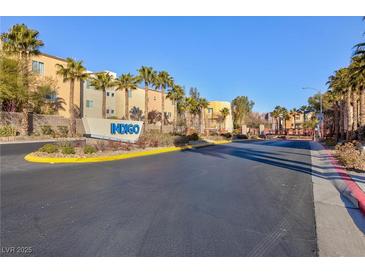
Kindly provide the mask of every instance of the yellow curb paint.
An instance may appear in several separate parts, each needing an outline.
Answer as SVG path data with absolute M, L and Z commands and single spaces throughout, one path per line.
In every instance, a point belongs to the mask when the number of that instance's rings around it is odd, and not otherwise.
M 60 163 L 88 163 L 99 162 L 112 161 L 133 158 L 146 156 L 159 154 L 190 149 L 195 148 L 203 147 L 213 145 L 226 144 L 232 141 L 216 141 L 214 142 L 205 144 L 193 145 L 189 145 L 181 147 L 170 147 L 158 149 L 153 150 L 130 153 L 116 155 L 85 158 L 64 158 L 42 157 L 36 156 L 31 153 L 25 156 L 24 158 L 26 161 L 38 163 L 47 163 L 51 164 Z

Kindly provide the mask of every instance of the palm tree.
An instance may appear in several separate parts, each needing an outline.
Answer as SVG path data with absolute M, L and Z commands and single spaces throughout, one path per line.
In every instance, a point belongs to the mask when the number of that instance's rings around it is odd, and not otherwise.
M 190 130 L 190 126 L 194 127 L 194 121 L 196 120 L 196 116 L 200 113 L 200 107 L 198 99 L 194 96 L 189 96 L 191 97 L 186 98 L 187 109 L 190 115 L 190 122 L 188 126 L 188 134 L 190 133 L 189 128 Z
M 280 118 L 282 113 L 281 114 L 282 110 L 282 107 L 278 106 L 277 105 L 271 113 L 271 115 L 275 120 L 276 118 L 276 122 L 277 126 L 276 129 L 276 133 L 278 133 L 278 132 L 281 128 Z
M 29 57 L 40 54 L 39 48 L 45 45 L 44 44 L 43 41 L 38 39 L 39 33 L 37 30 L 32 29 L 28 28 L 25 24 L 16 24 L 6 33 L 1 34 L 2 45 L 2 49 L 7 53 L 17 55 L 20 61 L 27 57 L 29 62 Z M 29 66 L 29 63 L 26 64 Z
M 173 79 L 169 74 L 168 72 L 164 71 L 160 71 L 155 77 L 153 85 L 154 85 L 156 89 L 161 91 L 161 125 L 160 130 L 162 134 L 163 128 L 164 123 L 165 125 L 165 110 L 164 112 L 165 106 L 165 90 L 168 88 L 173 86 Z
M 129 73 L 125 74 L 123 74 L 113 82 L 116 87 L 116 90 L 124 91 L 125 93 L 125 119 L 129 120 L 130 115 L 129 108 L 129 91 L 134 90 L 138 87 L 139 79 Z
M 69 103 L 70 125 L 70 133 L 73 137 L 76 133 L 76 123 L 74 99 L 74 91 L 75 81 L 81 81 L 86 79 L 87 75 L 86 70 L 82 63 L 84 61 L 77 61 L 71 58 L 66 58 L 66 65 L 56 64 L 57 74 L 63 77 L 63 81 L 65 82 L 69 81 L 70 83 Z
M 91 81 L 91 86 L 92 86 L 97 90 L 101 90 L 102 92 L 102 118 L 106 119 L 106 89 L 114 86 L 114 80 L 112 74 L 111 74 L 107 72 L 101 72 L 99 73 L 95 73 L 93 78 L 92 76 Z
M 135 106 L 133 106 L 130 110 L 130 118 L 133 120 L 140 121 L 144 119 L 143 111 L 139 108 Z
M 222 118 L 222 122 L 224 126 L 224 130 L 225 128 L 225 122 L 226 118 L 230 113 L 229 109 L 226 107 L 225 107 L 220 110 L 220 111 Z
M 293 116 L 293 127 L 295 133 L 296 127 L 296 115 L 298 114 L 298 110 L 295 108 L 294 108 L 290 110 L 289 113 L 292 118 Z
M 174 84 L 168 92 L 166 98 L 167 98 L 171 100 L 174 106 L 173 128 L 173 132 L 176 132 L 176 125 L 178 110 L 177 108 L 178 102 L 182 101 L 182 100 L 184 97 L 184 90 L 180 85 Z
M 334 137 L 337 143 L 340 134 L 342 129 L 343 131 L 343 127 L 341 127 L 342 120 L 341 115 L 340 103 L 341 99 L 341 89 L 339 89 L 337 85 L 337 82 L 336 71 L 335 74 L 329 77 L 327 84 L 329 86 L 329 90 L 328 92 L 330 96 L 329 95 L 329 100 L 332 104 L 334 106 L 332 106 L 334 114 Z
M 199 98 L 198 102 L 200 109 L 200 130 L 203 134 L 206 127 L 205 122 L 205 109 L 208 107 L 209 103 L 205 98 Z
M 142 66 L 138 71 L 139 74 L 138 77 L 139 80 L 144 82 L 145 96 L 145 107 L 144 122 L 146 127 L 147 127 L 148 121 L 148 91 L 149 85 L 153 83 L 153 82 L 156 78 L 156 72 L 152 69 L 154 68 L 150 67 Z
M 362 129 L 365 125 L 365 59 L 360 56 L 361 55 L 357 55 L 353 57 L 352 62 L 349 68 L 350 72 L 350 80 L 355 87 L 355 91 L 353 95 L 353 106 L 354 110 L 353 113 L 354 121 L 353 130 L 356 131 L 359 124 Z M 358 112 L 358 97 L 360 101 L 359 113 Z M 358 136 L 361 137 L 363 136 Z
M 30 68 L 29 70 L 30 57 L 37 55 L 40 53 L 39 49 L 44 45 L 43 41 L 39 39 L 39 31 L 28 28 L 25 24 L 16 24 L 7 32 L 1 34 L 2 50 L 6 53 L 10 55 L 16 55 L 21 66 L 20 70 L 24 78 L 25 94 L 24 102 L 22 108 L 23 115 L 22 119 L 21 132 L 22 135 L 28 135 L 30 126 L 29 125 L 29 108 L 30 106 L 29 101 L 30 91 L 29 82 Z
M 284 129 L 286 135 L 287 133 L 286 121 L 290 119 L 290 116 L 288 111 L 284 106 L 281 110 L 281 114 L 283 118 L 284 122 Z

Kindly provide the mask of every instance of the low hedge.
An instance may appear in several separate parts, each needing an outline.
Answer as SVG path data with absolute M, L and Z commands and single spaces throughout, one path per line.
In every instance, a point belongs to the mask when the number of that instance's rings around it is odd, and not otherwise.
M 5 137 L 16 136 L 16 129 L 10 125 L 4 125 L 6 126 L 1 126 L 0 129 L 0 137 Z
M 92 154 L 97 152 L 97 150 L 94 146 L 90 145 L 85 145 L 83 149 L 84 153 L 87 154 Z
M 57 153 L 59 150 L 58 146 L 54 144 L 46 144 L 42 146 L 39 150 L 41 152 L 49 153 L 49 154 L 53 153 Z

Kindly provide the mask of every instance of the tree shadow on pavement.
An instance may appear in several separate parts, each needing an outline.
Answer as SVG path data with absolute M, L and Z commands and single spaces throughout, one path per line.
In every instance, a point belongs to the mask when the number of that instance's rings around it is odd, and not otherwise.
M 345 195 L 340 194 L 340 197 L 346 208 L 346 209 L 357 227 L 361 230 L 361 231 L 365 236 L 365 218 L 363 214 L 358 208 L 354 208 L 353 204 L 349 201 L 349 199 L 344 196 Z
M 320 178 L 330 180 L 339 180 L 343 178 L 337 172 L 320 172 L 311 168 L 324 169 L 333 169 L 333 166 L 326 167 L 322 166 L 314 165 L 310 162 L 305 162 L 301 161 L 293 160 L 286 158 L 285 153 L 281 154 L 277 153 L 258 150 L 247 148 L 241 148 L 233 146 L 227 145 L 223 145 L 225 146 L 214 147 L 214 150 L 210 148 L 205 148 L 193 150 L 188 150 L 194 153 L 225 159 L 223 155 L 227 155 L 229 157 L 236 157 L 265 164 L 295 171 L 319 177 Z M 272 155 L 280 155 L 283 157 L 276 157 Z M 365 181 L 360 180 L 361 183 L 365 183 Z
M 315 165 L 310 162 L 306 162 L 288 159 L 285 154 L 286 152 L 279 153 L 257 150 L 249 148 L 243 148 L 227 145 L 219 147 L 214 147 L 214 150 L 210 148 L 200 149 L 192 151 L 192 152 L 219 158 L 235 157 L 281 168 L 303 173 L 327 180 L 343 180 L 341 174 L 335 171 L 331 172 L 322 172 L 315 169 L 325 170 L 333 169 L 334 165 L 328 166 L 323 166 Z M 359 209 L 355 209 L 348 199 L 340 193 L 341 198 L 353 221 L 365 235 L 365 219 Z M 357 180 L 365 184 L 365 180 L 360 180 L 361 178 L 357 178 Z M 326 157 L 320 157 L 325 161 Z M 222 157 L 222 155 L 226 155 L 226 157 Z M 283 157 L 275 157 L 280 155 Z

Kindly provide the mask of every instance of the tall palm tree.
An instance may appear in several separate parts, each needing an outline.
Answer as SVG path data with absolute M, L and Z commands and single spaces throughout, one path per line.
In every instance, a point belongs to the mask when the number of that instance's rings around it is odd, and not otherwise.
M 222 122 L 224 126 L 224 130 L 225 128 L 225 124 L 226 118 L 230 113 L 229 109 L 226 107 L 225 107 L 221 109 L 220 112 L 220 113 L 222 117 Z
M 139 69 L 138 70 L 138 79 L 143 82 L 144 82 L 145 96 L 145 108 L 144 121 L 146 127 L 148 123 L 148 91 L 149 85 L 153 83 L 155 81 L 156 77 L 156 72 L 152 69 L 154 68 L 150 67 L 143 66 Z
M 287 133 L 286 121 L 290 119 L 289 111 L 284 107 L 281 110 L 281 114 L 284 121 L 284 129 L 286 135 Z
M 22 119 L 21 132 L 22 135 L 28 135 L 30 126 L 29 125 L 29 109 L 30 105 L 29 103 L 30 89 L 29 85 L 30 65 L 30 57 L 37 55 L 40 53 L 39 49 L 44 45 L 43 41 L 39 39 L 39 32 L 36 30 L 28 28 L 25 24 L 17 24 L 12 26 L 8 32 L 2 33 L 0 37 L 2 42 L 2 50 L 6 53 L 10 55 L 14 55 L 18 57 L 18 60 L 21 65 L 21 73 L 24 78 L 25 92 L 25 98 L 22 109 L 23 115 Z
M 350 70 L 350 80 L 356 88 L 353 96 L 353 100 L 354 114 L 353 112 L 354 120 L 354 125 L 353 130 L 357 130 L 358 124 L 362 129 L 365 125 L 365 59 L 360 56 L 361 55 L 357 55 L 353 57 L 352 62 L 349 68 Z M 360 99 L 359 109 L 358 107 L 358 98 Z M 363 136 L 358 136 L 361 137 Z
M 57 72 L 58 75 L 62 76 L 64 82 L 70 81 L 69 103 L 70 125 L 70 133 L 73 137 L 76 133 L 76 123 L 74 99 L 74 90 L 75 82 L 85 80 L 87 76 L 86 70 L 82 63 L 84 61 L 77 61 L 71 58 L 66 58 L 66 65 L 56 64 Z
M 101 90 L 102 92 L 102 116 L 105 120 L 106 116 L 106 89 L 114 86 L 114 80 L 113 75 L 107 72 L 101 72 L 99 73 L 95 73 L 93 78 L 92 76 L 91 81 L 91 86 L 92 86 L 97 90 Z
M 344 135 L 343 116 L 341 112 L 341 103 L 343 90 L 340 84 L 341 84 L 338 77 L 338 72 L 336 71 L 334 75 L 330 76 L 328 81 L 327 83 L 329 87 L 329 92 L 328 90 L 329 98 L 329 102 L 332 103 L 332 107 L 334 114 L 334 123 L 333 121 L 334 127 L 334 137 L 337 143 L 339 137 L 343 138 Z
M 174 106 L 173 128 L 173 131 L 176 132 L 176 124 L 178 112 L 177 106 L 178 104 L 178 102 L 182 101 L 184 97 L 184 90 L 180 85 L 174 84 L 168 92 L 166 98 L 170 99 L 172 102 Z
M 295 132 L 296 129 L 296 115 L 298 114 L 298 110 L 295 108 L 294 108 L 290 110 L 289 113 L 290 115 L 293 119 L 293 128 Z
M 165 106 L 165 90 L 168 88 L 173 86 L 173 79 L 169 74 L 168 72 L 164 71 L 160 71 L 155 78 L 153 84 L 157 90 L 160 90 L 161 94 L 161 125 L 160 130 L 162 134 L 163 128 L 164 123 L 165 125 L 165 110 L 164 112 Z
M 205 98 L 199 98 L 198 102 L 200 109 L 200 130 L 203 134 L 206 127 L 205 122 L 205 109 L 208 107 L 209 103 Z
M 196 127 L 194 126 L 196 119 L 197 115 L 199 115 L 200 111 L 200 107 L 198 99 L 194 96 L 189 96 L 186 101 L 187 105 L 187 109 L 190 115 L 190 120 L 188 125 L 188 129 L 190 129 L 190 127 Z M 188 135 L 190 132 L 191 131 L 188 131 Z
M 276 122 L 277 126 L 276 129 L 276 133 L 278 133 L 278 131 L 282 129 L 281 128 L 280 118 L 282 114 L 282 107 L 280 106 L 276 106 L 272 112 L 271 111 L 271 115 L 275 120 L 276 118 Z
M 125 93 L 125 119 L 129 120 L 130 115 L 129 104 L 129 91 L 136 89 L 138 87 L 139 79 L 129 73 L 125 74 L 123 74 L 114 81 L 114 85 L 116 86 L 116 90 L 124 91 Z

